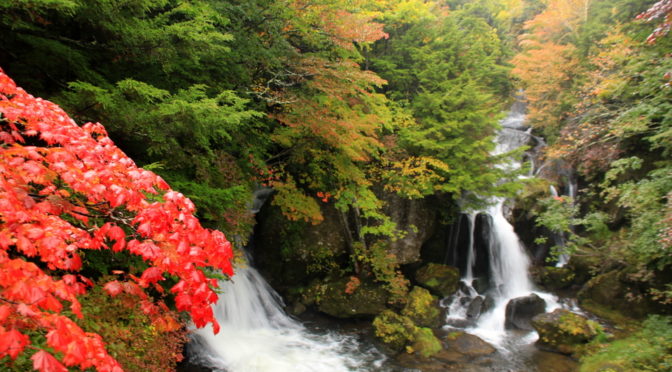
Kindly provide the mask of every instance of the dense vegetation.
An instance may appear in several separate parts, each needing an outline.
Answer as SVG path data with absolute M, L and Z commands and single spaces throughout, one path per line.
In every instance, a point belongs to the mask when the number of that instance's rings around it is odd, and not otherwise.
M 392 193 L 406 200 L 437 196 L 443 210 L 456 210 L 457 201 L 477 205 L 488 195 L 509 195 L 522 186 L 515 182 L 501 183 L 496 180 L 516 178 L 495 166 L 506 157 L 520 154 L 491 155 L 497 124 L 518 88 L 525 89 L 531 126 L 549 142 L 543 160 L 558 172 L 540 175 L 557 186 L 567 182 L 566 169 L 577 170 L 581 190 L 575 200 L 544 195 L 530 204 L 538 224 L 569 239 L 563 251 L 593 263 L 593 275 L 617 269 L 646 289 L 637 293 L 665 309 L 672 301 L 672 211 L 671 116 L 670 1 L 612 0 L 310 0 L 12 0 L 0 2 L 0 67 L 28 92 L 59 104 L 77 123 L 100 122 L 106 126 L 84 126 L 92 139 L 109 138 L 142 168 L 153 171 L 193 201 L 202 226 L 223 231 L 242 248 L 255 223 L 248 206 L 255 188 L 273 187 L 272 203 L 281 211 L 289 230 L 324 221 L 326 208 L 335 209 L 347 230 L 348 256 L 337 260 L 329 252 L 291 253 L 291 243 L 281 254 L 306 257 L 312 271 L 352 277 L 348 289 L 365 280 L 379 282 L 398 299 L 409 290 L 396 258 L 386 252 L 386 243 L 404 236 L 386 211 L 382 193 Z M 110 274 L 134 283 L 152 264 L 170 273 L 170 288 L 185 274 L 160 265 L 157 257 L 144 257 L 142 249 L 125 254 L 117 253 L 137 235 L 159 234 L 144 226 L 138 209 L 129 208 L 125 225 L 113 218 L 120 203 L 107 196 L 111 209 L 100 210 L 88 189 L 74 190 L 68 181 L 43 176 L 23 183 L 37 194 L 52 183 L 72 194 L 62 198 L 80 207 L 62 219 L 80 230 L 86 228 L 78 213 L 106 216 L 92 222 L 108 240 L 98 242 L 116 253 L 82 252 L 82 273 L 114 293 L 122 292 Z M 15 262 L 34 262 L 40 269 L 57 278 L 80 266 L 53 266 L 43 253 L 35 257 L 16 235 L 3 240 L 1 246 Z M 33 156 L 16 150 L 19 140 L 11 132 L 30 130 L 26 117 L 1 115 L 3 158 Z M 145 189 L 142 197 L 164 205 L 176 202 L 160 183 Z M 163 293 L 149 293 L 173 309 L 196 311 L 197 307 Z M 52 148 L 48 130 L 38 138 L 28 131 L 25 145 Z M 11 231 L 12 216 L 0 210 L 0 228 Z M 148 319 L 127 323 L 151 334 Z M 18 356 L 0 347 L 3 364 Z M 109 352 L 123 364 L 138 360 Z M 4 90 L 3 103 L 15 99 L 14 91 Z M 84 303 L 84 320 L 97 311 Z M 30 340 L 43 343 L 41 331 L 35 331 Z M 112 346 L 124 336 L 110 333 Z M 100 326 L 82 320 L 82 328 Z M 132 189 L 128 178 L 119 186 Z M 1 291 L 1 301 L 11 300 Z

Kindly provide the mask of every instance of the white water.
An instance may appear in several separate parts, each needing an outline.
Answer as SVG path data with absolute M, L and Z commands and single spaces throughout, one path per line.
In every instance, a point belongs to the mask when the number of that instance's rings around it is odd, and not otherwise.
M 214 309 L 215 315 L 221 326 L 220 332 L 215 336 L 211 326 L 192 330 L 192 341 L 190 349 L 190 357 L 192 362 L 215 369 L 230 372 L 342 372 L 361 370 L 364 364 L 374 365 L 382 363 L 381 355 L 372 350 L 366 351 L 355 339 L 349 336 L 333 334 L 318 335 L 310 332 L 299 323 L 285 314 L 281 307 L 281 300 L 254 268 L 238 268 L 231 281 L 219 281 L 222 292 Z
M 536 290 L 528 275 L 529 259 L 521 243 L 512 226 L 505 217 L 504 212 L 505 198 L 491 198 L 489 207 L 483 210 L 469 212 L 469 220 L 471 236 L 469 246 L 470 250 L 467 269 L 463 280 L 467 286 L 466 291 L 456 296 L 448 306 L 449 311 L 447 319 L 449 324 L 461 324 L 455 320 L 466 320 L 468 300 L 478 294 L 472 286 L 473 280 L 474 250 L 474 222 L 476 214 L 483 213 L 492 219 L 489 242 L 490 282 L 491 287 L 487 294 L 494 300 L 494 308 L 480 316 L 475 324 L 465 330 L 480 337 L 506 352 L 509 344 L 526 344 L 536 341 L 537 335 L 533 332 L 523 337 L 513 337 L 505 328 L 505 311 L 507 303 L 513 298 L 525 296 L 535 293 L 546 301 L 546 311 L 551 311 L 560 306 L 554 296 Z M 502 121 L 502 127 L 496 139 L 496 148 L 492 155 L 501 155 L 525 145 L 529 141 L 531 134 L 524 126 L 525 117 L 523 108 L 515 105 L 508 117 Z M 512 160 L 501 167 L 505 170 L 512 172 L 521 168 L 522 162 L 518 160 Z

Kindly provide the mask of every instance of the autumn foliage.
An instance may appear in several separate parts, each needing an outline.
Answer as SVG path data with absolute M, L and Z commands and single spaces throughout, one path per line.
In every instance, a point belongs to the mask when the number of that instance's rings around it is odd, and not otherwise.
M 92 281 L 77 272 L 83 269 L 82 255 L 90 250 L 122 252 L 141 257 L 148 266 L 139 276 L 117 271 L 118 279 L 104 284 L 104 289 L 112 296 L 123 293 L 136 297 L 143 311 L 153 317 L 155 326 L 160 329 L 174 329 L 179 325 L 169 314 L 166 304 L 150 295 L 165 292 L 161 284 L 168 276 L 176 284 L 171 287 L 177 310 L 188 312 L 198 327 L 211 323 L 218 329 L 210 305 L 216 301 L 217 280 L 205 276 L 203 268 L 214 268 L 232 276 L 232 248 L 222 232 L 204 229 L 194 215 L 195 207 L 190 200 L 172 189 L 156 174 L 139 168 L 111 141 L 101 123 L 88 123 L 80 127 L 55 104 L 30 95 L 20 88 L 0 68 L 0 358 L 16 359 L 19 354 L 30 351 L 34 368 L 41 371 L 66 371 L 65 366 L 77 366 L 82 369 L 94 367 L 100 371 L 120 371 L 121 367 L 106 351 L 104 342 L 98 334 L 84 332 L 69 316 L 83 317 L 78 299 L 92 285 Z M 32 345 L 28 335 L 36 332 L 45 335 L 47 350 Z

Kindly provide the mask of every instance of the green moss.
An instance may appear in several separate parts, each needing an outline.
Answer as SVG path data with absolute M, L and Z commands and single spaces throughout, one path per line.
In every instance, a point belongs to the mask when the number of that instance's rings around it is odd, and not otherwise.
M 418 332 L 418 328 L 410 318 L 398 314 L 390 310 L 386 310 L 376 317 L 373 322 L 375 334 L 380 340 L 392 349 L 396 351 L 401 351 L 405 346 L 415 342 L 415 336 Z
M 459 270 L 457 268 L 446 265 L 433 263 L 429 263 L 418 270 L 415 274 L 415 278 L 418 284 L 428 289 L 438 296 L 446 297 L 452 295 L 458 288 L 460 276 Z
M 420 287 L 414 287 L 409 294 L 408 300 L 406 305 L 402 311 L 402 315 L 409 317 L 411 319 L 417 324 L 424 327 L 439 327 L 441 320 L 441 311 L 438 304 L 438 299 L 427 290 Z
M 441 342 L 434 334 L 431 329 L 427 328 L 418 328 L 415 335 L 415 340 L 408 350 L 415 352 L 424 357 L 428 358 L 439 352 L 442 348 Z

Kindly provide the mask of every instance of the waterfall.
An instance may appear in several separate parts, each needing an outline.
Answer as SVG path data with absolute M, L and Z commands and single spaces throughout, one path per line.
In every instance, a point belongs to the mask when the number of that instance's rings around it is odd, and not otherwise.
M 311 331 L 284 312 L 282 299 L 253 267 L 246 265 L 237 265 L 234 276 L 229 280 L 219 280 L 221 292 L 213 311 L 221 329 L 215 336 L 211 324 L 197 330 L 193 325 L 189 328 L 191 338 L 188 349 L 190 362 L 218 371 L 233 372 L 344 372 L 362 370 L 370 371 L 379 369 L 385 360 L 384 356 L 373 347 L 360 344 L 355 337 L 341 334 Z M 267 188 L 257 191 L 252 207 L 253 212 L 258 211 L 264 199 L 270 194 Z
M 329 333 L 320 335 L 310 332 L 301 324 L 287 315 L 281 308 L 282 301 L 253 267 L 237 268 L 233 280 L 220 282 L 222 292 L 214 309 L 214 313 L 221 327 L 220 332 L 215 336 L 210 325 L 200 329 L 191 329 L 190 361 L 219 371 L 238 372 L 346 372 L 363 368 L 363 364 L 374 358 L 380 358 L 374 351 L 358 350 L 363 348 L 353 337 Z
M 554 296 L 536 290 L 528 275 L 529 259 L 521 243 L 512 226 L 505 217 L 505 198 L 496 197 L 489 199 L 489 207 L 476 211 L 468 212 L 470 234 L 468 266 L 463 277 L 462 287 L 457 295 L 443 301 L 448 310 L 447 323 L 449 327 L 465 328 L 467 332 L 477 335 L 501 349 L 505 351 L 507 342 L 511 341 L 504 325 L 506 305 L 511 299 L 536 293 L 547 302 L 546 310 L 550 311 L 559 306 Z M 515 104 L 508 116 L 501 123 L 502 127 L 496 138 L 496 148 L 492 155 L 500 155 L 516 149 L 528 143 L 533 136 L 525 127 L 524 105 Z M 486 247 L 489 257 L 489 287 L 487 291 L 482 288 L 475 287 L 473 273 L 475 269 L 473 256 L 478 248 L 473 244 L 476 240 L 475 215 L 485 215 L 490 221 Z M 479 304 L 489 302 L 490 306 L 482 315 L 475 314 L 471 303 L 480 296 Z M 521 168 L 523 161 L 512 160 L 500 166 L 506 171 L 515 171 Z M 532 333 L 521 341 L 527 343 L 534 341 L 537 333 Z

